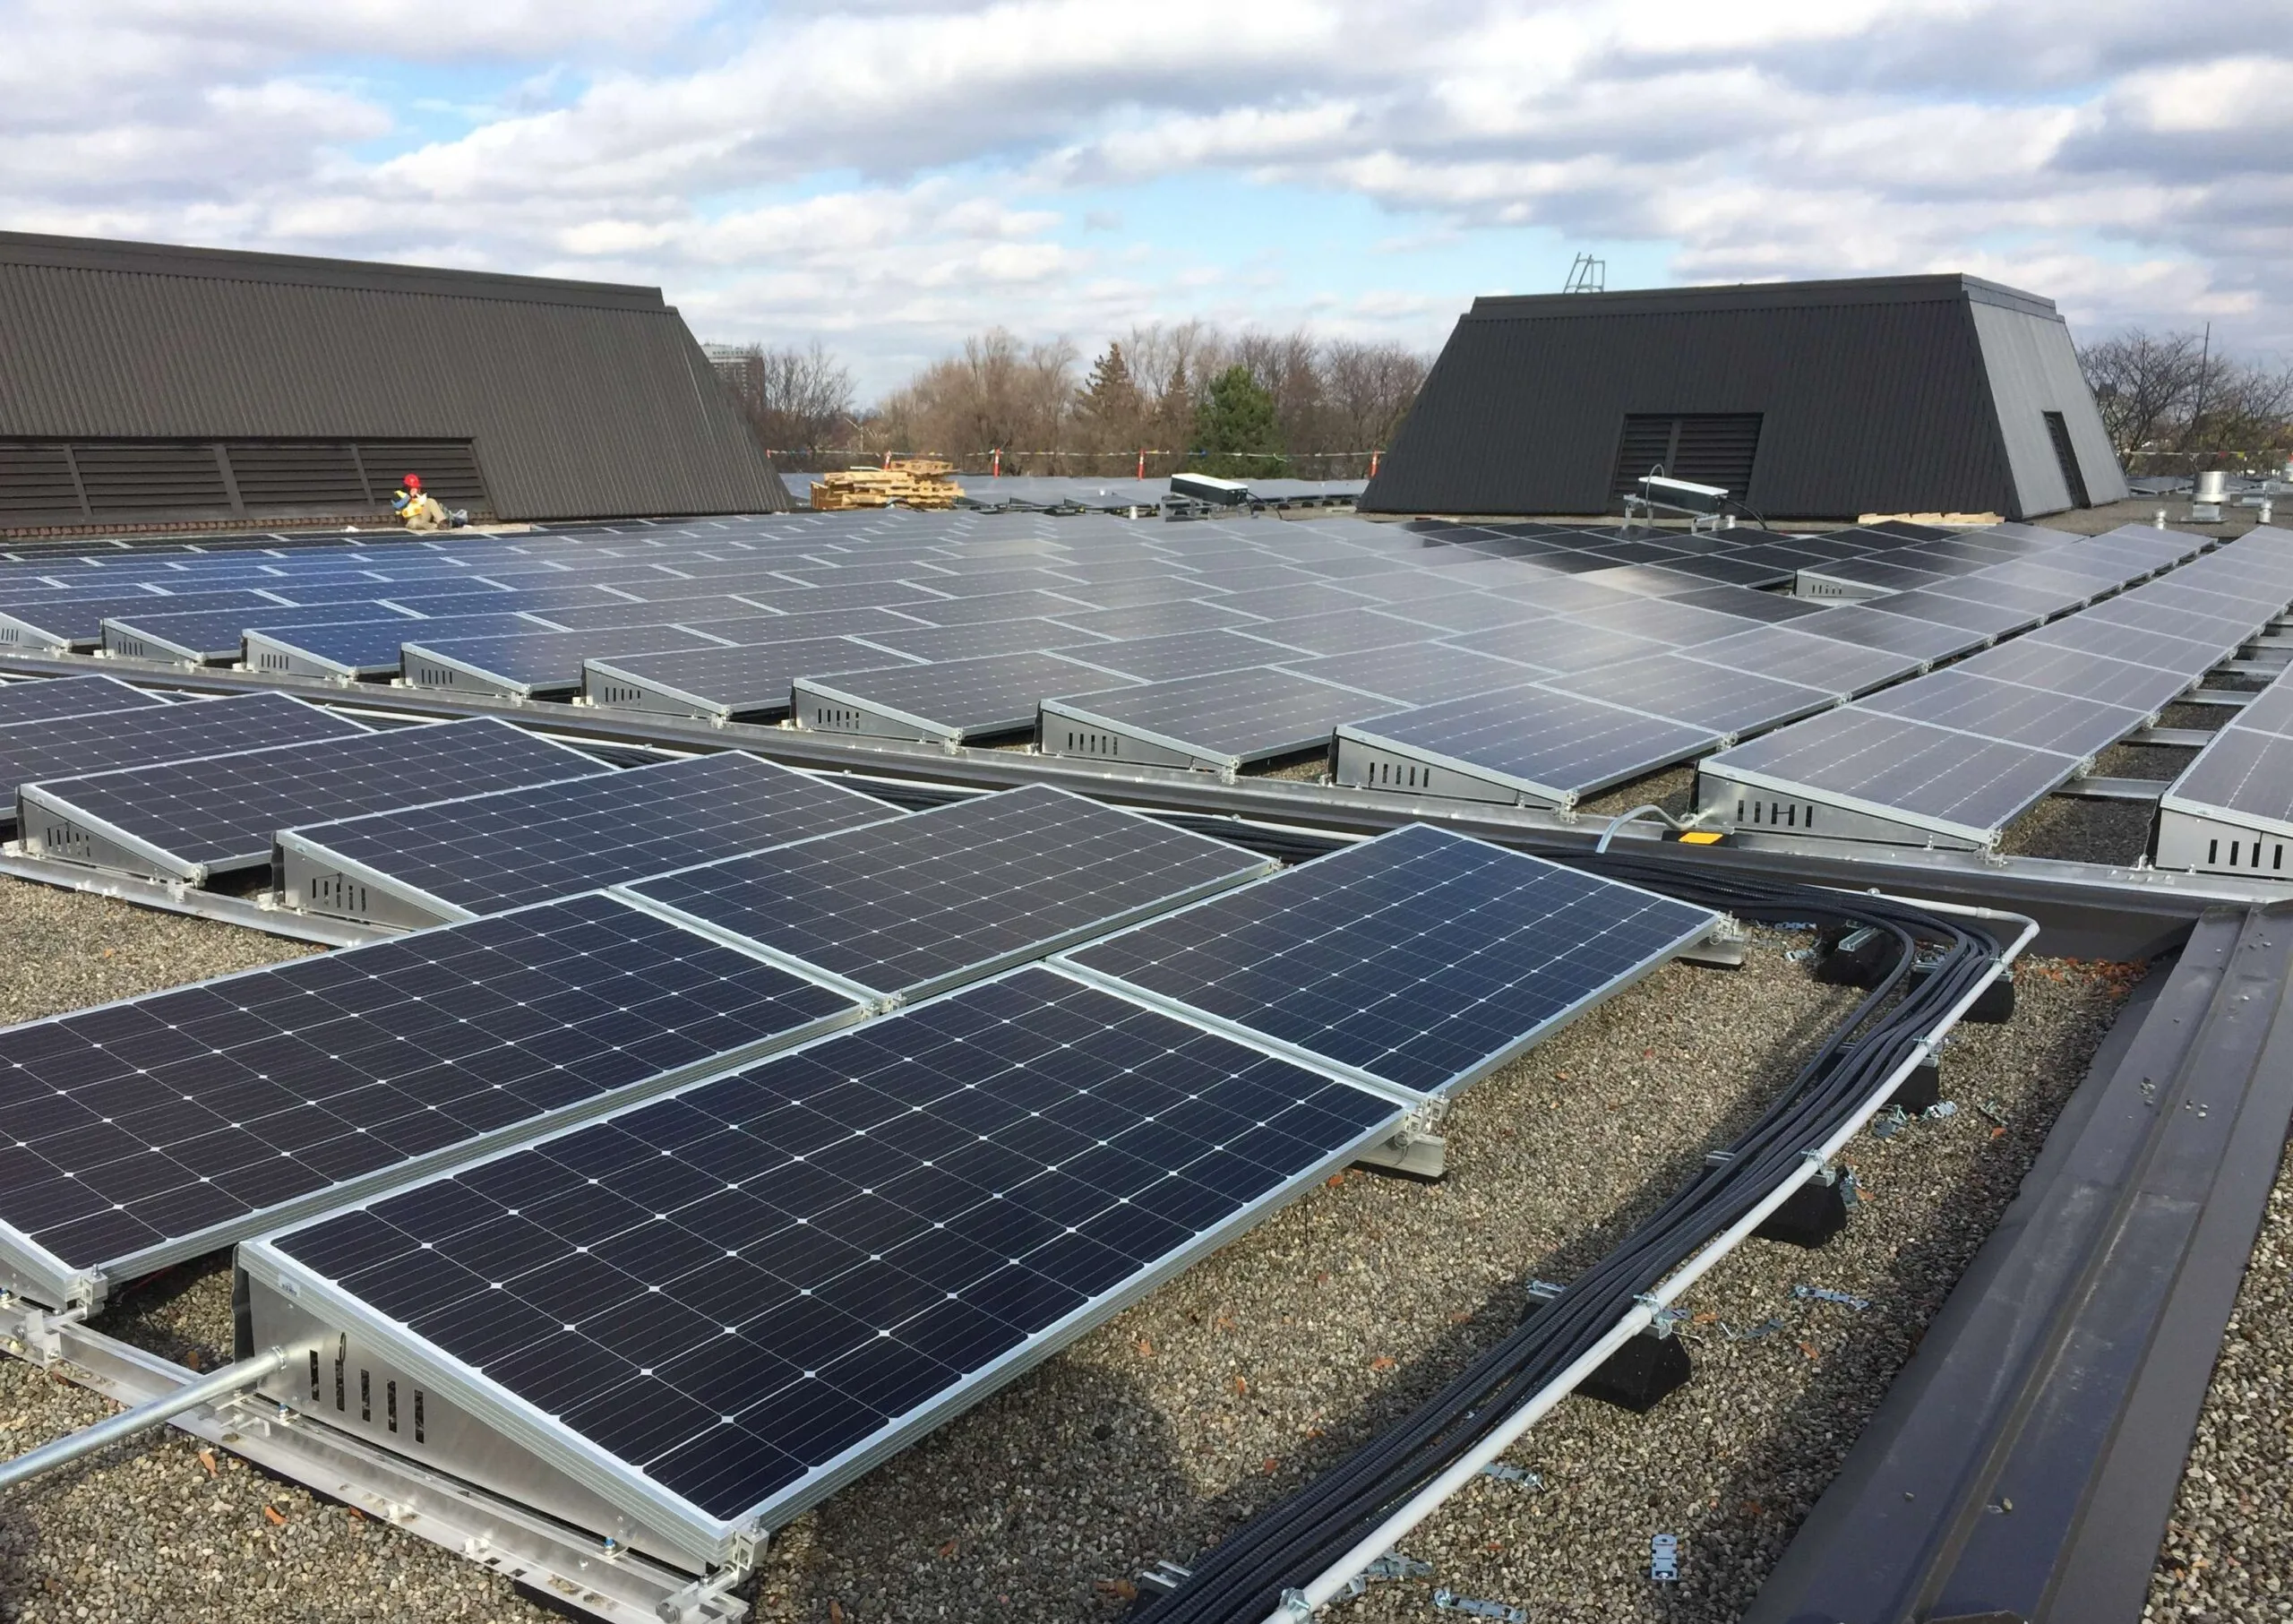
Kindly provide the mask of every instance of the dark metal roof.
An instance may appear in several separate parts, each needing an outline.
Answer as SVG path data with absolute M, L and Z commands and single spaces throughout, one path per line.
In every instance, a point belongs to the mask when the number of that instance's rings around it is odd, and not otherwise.
M 532 519 L 783 511 L 790 500 L 692 335 L 656 288 L 290 256 L 0 233 L 0 438 L 471 440 L 499 516 Z
M 2051 302 L 1968 276 L 1943 275 L 1481 298 L 1460 320 L 1361 503 L 1367 511 L 1449 513 L 1594 513 L 1610 511 L 1626 416 L 1760 414 L 1757 454 L 1748 488 L 1735 494 L 1769 518 L 1851 517 L 1866 511 L 1994 511 L 2013 519 L 2058 510 L 2073 502 L 2047 437 L 2046 412 L 2064 415 L 2092 501 L 2123 495 L 2123 478 Z

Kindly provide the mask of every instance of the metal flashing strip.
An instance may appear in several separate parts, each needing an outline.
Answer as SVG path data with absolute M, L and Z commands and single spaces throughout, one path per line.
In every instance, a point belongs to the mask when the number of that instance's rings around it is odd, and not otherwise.
M 269 906 L 266 901 L 190 888 L 176 882 L 154 881 L 22 855 L 19 845 L 0 846 L 0 875 L 113 898 L 160 911 L 214 920 L 285 938 L 331 947 L 352 947 L 383 939 L 390 932 L 350 921 L 309 915 Z
M 1876 1623 L 1905 1617 L 1999 1616 L 2056 1624 L 2138 1620 L 2222 1335 L 2259 1228 L 2293 1112 L 2293 1021 L 2287 1020 L 2288 971 L 2293 971 L 2293 907 L 2208 914 L 2169 973 L 2137 988 L 2000 1224 L 1979 1253 L 1746 1616 L 1749 1624 L 1817 1616 Z

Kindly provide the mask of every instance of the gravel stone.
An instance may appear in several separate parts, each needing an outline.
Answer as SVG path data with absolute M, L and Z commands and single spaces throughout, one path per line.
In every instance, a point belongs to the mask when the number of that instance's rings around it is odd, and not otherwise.
M 1182 1561 L 1400 1416 L 1519 1319 L 1529 1276 L 1565 1279 L 1602 1253 L 1752 1116 L 1852 1001 L 1783 956 L 1808 938 L 1763 930 L 1740 971 L 1670 966 L 1468 1093 L 1447 1118 L 1450 1174 L 1435 1185 L 1357 1171 L 1340 1175 L 780 1533 L 757 1584 L 759 1616 L 772 1620 L 1101 1620 L 1121 1612 L 1137 1573 L 1160 1557 Z M 2010 1195 L 2131 982 L 2124 967 L 2026 960 L 2011 1024 L 1963 1029 L 1945 1053 L 1945 1090 L 1962 1108 L 1884 1142 L 1861 1137 L 1846 1156 L 1870 1194 L 1848 1233 L 1816 1253 L 1751 1242 L 1689 1296 L 1695 1379 L 1644 1419 L 1570 1398 L 1514 1453 L 1547 1487 L 1477 1483 L 1404 1545 L 1437 1567 L 1431 1580 L 1379 1584 L 1344 1617 L 1424 1619 L 1434 1585 L 1527 1606 L 1537 1620 L 1728 1620 L 1741 1610 Z M 0 1620 L 539 1620 L 549 1616 L 494 1575 L 215 1452 L 211 1477 L 192 1439 L 172 1431 L 131 1442 L 0 1501 Z M 14 1019 L 303 950 L 227 926 L 170 918 L 40 887 L 0 886 L 0 920 L 21 946 L 0 977 L 0 1011 Z M 228 1355 L 228 1267 L 219 1256 L 124 1291 L 102 1322 L 111 1333 L 202 1367 Z M 13 1453 L 100 1417 L 104 1401 L 13 1362 L 0 1361 L 0 1449 Z M 1645 1575 L 1650 1534 L 1682 1537 L 1682 1582 L 1660 1589 Z M 1793 1299 L 1800 1281 L 1871 1299 L 1863 1313 Z M 1729 1336 L 1774 1318 L 1785 1328 L 1751 1341 Z M 1999 1132 L 1972 1105 L 1987 1099 L 2005 1121 Z
M 2293 1526 L 2286 1513 L 2293 1499 L 2293 1150 L 2288 1151 L 2220 1353 L 2153 1577 L 2144 1617 L 2160 1624 L 2279 1623 L 2293 1615 Z

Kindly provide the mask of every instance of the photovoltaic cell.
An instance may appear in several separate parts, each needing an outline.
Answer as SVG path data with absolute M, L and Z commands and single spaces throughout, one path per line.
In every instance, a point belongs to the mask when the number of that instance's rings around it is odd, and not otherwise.
M 725 752 L 367 816 L 281 831 L 279 845 L 387 885 L 399 896 L 417 899 L 442 918 L 473 917 L 899 816 L 897 809 L 863 795 L 739 752 Z
M 1071 657 L 1144 683 L 1156 683 L 1263 666 L 1273 661 L 1306 658 L 1305 653 L 1268 642 L 1262 636 L 1217 629 L 1122 640 L 1067 649 Z
M 879 719 L 878 726 L 913 726 L 917 738 L 983 736 L 1032 728 L 1041 700 L 1127 687 L 1129 680 L 1079 662 L 1086 656 L 1078 649 L 1070 657 L 1030 653 L 845 674 L 828 680 L 800 675 L 792 691 L 801 720 L 812 726 L 838 731 L 865 731 L 861 719 L 848 715 L 855 709 Z
M 28 838 L 36 846 L 49 840 L 48 827 L 59 817 L 139 854 L 152 869 L 195 881 L 234 869 L 269 864 L 276 831 L 303 824 L 577 776 L 597 769 L 596 759 L 493 717 L 471 718 L 331 740 L 320 748 L 300 743 L 27 785 L 19 789 Z
M 280 1237 L 264 1250 L 326 1279 L 392 1324 L 390 1334 L 468 1372 L 483 1403 L 559 1429 L 712 1520 L 780 1523 L 926 1426 L 950 1399 L 991 1390 L 999 1366 L 1066 1341 L 1319 1177 L 1400 1120 L 1393 1103 L 1044 970 L 1026 970 Z
M 1896 614 L 1883 614 L 1867 606 L 1858 605 L 1832 608 L 1793 623 L 1793 632 L 1833 639 L 1852 646 L 1911 657 L 1927 663 L 1944 659 L 1982 646 L 1988 640 L 1986 634 L 1955 626 Z
M 1586 625 L 1572 618 L 1551 617 L 1525 624 L 1497 628 L 1447 640 L 1453 645 L 1479 652 L 1564 672 L 1583 671 L 1664 652 L 1670 646 L 1658 640 Z
M 2054 692 L 1954 668 L 1931 674 L 1861 700 L 1863 708 L 1998 740 L 2082 757 L 2094 754 L 2145 724 L 2150 713 L 2066 693 Z
M 877 993 L 915 995 L 1054 950 L 1078 936 L 1265 872 L 1267 861 L 1232 846 L 1050 787 L 1031 786 L 930 809 L 901 819 L 643 881 L 627 888 L 632 896 Z
M 1475 1080 L 1563 1021 L 1709 932 L 1716 915 L 1664 897 L 1422 825 L 1412 825 L 1074 951 L 1067 957 L 1085 970 L 1405 1088 L 1438 1095 Z
M 25 1259 L 68 1273 L 195 1255 L 301 1209 L 349 1181 L 369 1179 L 726 1053 L 736 1056 L 858 1012 L 841 996 L 603 896 L 590 896 L 273 967 L 0 1031 L 0 1265 Z

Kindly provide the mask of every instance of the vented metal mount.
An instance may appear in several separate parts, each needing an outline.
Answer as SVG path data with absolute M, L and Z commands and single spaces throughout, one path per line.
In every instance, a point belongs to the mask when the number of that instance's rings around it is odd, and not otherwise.
M 179 1415 L 169 1424 L 375 1518 L 477 1563 L 563 1609 L 620 1624 L 660 1619 L 677 1624 L 734 1624 L 749 1611 L 734 1592 L 752 1568 L 758 1547 L 751 1541 L 733 1554 L 740 1560 L 700 1575 L 570 1526 L 454 1476 L 436 1464 L 365 1440 L 356 1428 L 339 1428 L 257 1392 Z M 197 1373 L 77 1322 L 15 1299 L 0 1298 L 0 1348 L 126 1406 L 157 1400 L 197 1379 Z M 412 1391 L 400 1391 L 399 1439 L 412 1439 Z M 356 1371 L 345 1369 L 345 1415 L 357 1414 Z M 332 1362 L 322 1358 L 322 1382 L 332 1379 Z M 429 1396 L 425 1392 L 424 1435 L 429 1437 Z

